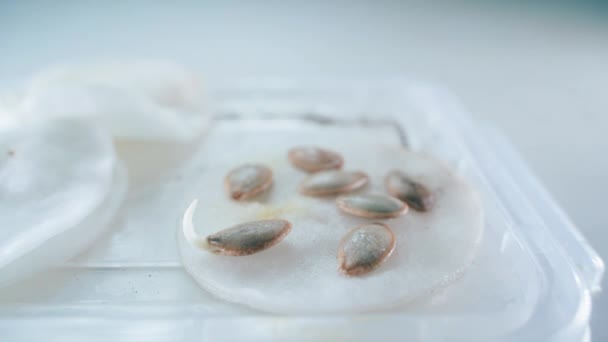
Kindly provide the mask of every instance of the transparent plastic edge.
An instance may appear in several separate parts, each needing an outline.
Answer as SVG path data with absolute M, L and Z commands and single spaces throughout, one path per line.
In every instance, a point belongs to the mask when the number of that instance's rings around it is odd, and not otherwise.
M 288 317 L 276 318 L 272 317 L 229 319 L 225 317 L 217 318 L 206 317 L 197 312 L 189 312 L 189 317 L 177 322 L 170 322 L 164 319 L 152 318 L 142 319 L 145 323 L 140 325 L 138 320 L 127 319 L 114 321 L 103 316 L 101 324 L 110 329 L 121 327 L 118 331 L 131 331 L 131 337 L 140 336 L 148 336 L 155 340 L 161 340 L 165 338 L 185 340 L 198 340 L 201 336 L 212 337 L 219 333 L 232 331 L 231 336 L 252 337 L 272 337 L 279 338 L 295 331 L 302 331 L 302 339 L 314 338 L 378 338 L 374 334 L 381 331 L 382 327 L 392 324 L 421 330 L 416 336 L 425 336 L 424 332 L 425 326 L 417 327 L 404 325 L 399 316 L 381 315 L 377 317 L 347 318 L 324 317 L 306 318 Z M 458 101 L 448 92 L 444 93 L 440 87 L 433 86 L 428 93 L 448 100 L 449 105 L 438 108 L 458 114 L 448 120 L 456 125 L 454 131 L 463 137 L 474 132 L 484 135 L 480 141 L 463 139 L 468 150 L 473 142 L 480 149 L 486 149 L 482 142 L 495 145 L 500 158 L 493 157 L 499 166 L 503 166 L 518 176 L 518 185 L 526 189 L 520 189 L 534 205 L 540 216 L 551 229 L 546 229 L 563 253 L 570 261 L 586 289 L 598 291 L 604 270 L 604 264 L 595 251 L 590 247 L 577 229 L 527 168 L 521 159 L 502 136 L 493 130 L 490 134 L 485 134 L 468 118 L 468 114 L 458 105 Z M 581 340 L 574 336 L 588 336 L 589 331 L 587 324 L 590 306 L 583 303 L 572 314 L 578 319 L 569 327 L 551 327 L 559 331 L 550 340 L 563 341 Z M 90 330 L 85 328 L 98 323 L 95 319 L 83 318 L 79 321 L 68 323 L 73 334 L 87 336 Z M 23 327 L 24 321 L 11 319 L 0 323 L 0 330 L 11 333 Z M 37 331 L 29 330 L 28 334 L 42 337 L 49 332 L 66 332 L 62 323 L 55 321 L 56 326 L 47 327 Z M 257 79 L 255 87 L 264 88 L 264 80 Z M 590 298 L 584 292 L 581 296 L 582 303 Z M 532 340 L 529 335 L 522 335 L 522 340 Z M 357 327 L 351 330 L 347 329 L 354 323 Z M 410 84 L 399 81 L 395 85 Z M 99 339 L 109 337 L 102 333 Z M 362 83 L 357 84 L 374 84 L 374 81 Z M 277 82 L 278 87 L 284 87 L 283 83 Z M 150 331 L 150 321 L 155 323 Z M 578 264 L 586 266 L 581 269 Z M 477 148 L 468 151 L 476 152 Z
M 601 282 L 605 268 L 604 263 L 598 254 L 587 241 L 563 210 L 559 206 L 533 173 L 525 164 L 522 159 L 503 135 L 496 128 L 484 125 L 482 130 L 473 125 L 465 111 L 451 93 L 439 87 L 430 88 L 426 85 L 423 90 L 433 97 L 440 97 L 453 117 L 451 121 L 458 129 L 461 139 L 465 141 L 467 146 L 473 147 L 477 152 L 483 149 L 475 146 L 480 145 L 480 141 L 491 144 L 494 152 L 494 162 L 509 170 L 512 178 L 516 176 L 518 189 L 529 200 L 553 237 L 568 257 L 590 291 L 596 292 L 601 290 Z M 481 136 L 481 140 L 466 137 Z M 501 158 L 496 158 L 499 154 Z
M 504 165 L 510 169 L 512 173 L 520 176 L 521 189 L 531 201 L 547 225 L 551 227 L 554 236 L 567 253 L 587 287 L 593 293 L 601 292 L 601 284 L 605 270 L 604 262 L 599 255 L 588 242 L 564 211 L 559 206 L 544 187 L 532 173 L 515 150 L 509 144 L 501 132 L 493 128 L 488 128 L 492 134 L 486 134 L 486 139 L 491 142 L 505 161 Z
M 587 330 L 591 309 L 590 291 L 599 289 L 599 282 L 603 273 L 603 263 L 596 253 L 584 240 L 578 230 L 555 203 L 529 170 L 523 165 L 523 161 L 509 148 L 506 157 L 498 156 L 498 151 L 489 151 L 488 146 L 497 142 L 490 136 L 485 136 L 479 125 L 473 123 L 467 112 L 451 92 L 442 87 L 432 83 L 407 81 L 401 78 L 396 78 L 377 80 L 354 80 L 350 82 L 322 79 L 286 80 L 279 78 L 263 78 L 239 83 L 237 87 L 245 91 L 254 87 L 261 92 L 279 90 L 283 92 L 298 91 L 314 89 L 320 91 L 342 89 L 346 89 L 356 92 L 374 88 L 378 86 L 404 90 L 406 94 L 412 91 L 430 111 L 436 112 L 452 126 L 448 134 L 462 144 L 465 154 L 472 157 L 472 162 L 486 175 L 490 171 L 499 170 L 501 175 L 494 175 L 489 185 L 497 194 L 501 201 L 505 201 L 517 194 L 524 203 L 521 212 L 511 214 L 530 215 L 531 227 L 525 226 L 517 229 L 519 236 L 524 237 L 524 244 L 529 245 L 537 256 L 544 259 L 546 271 L 559 280 L 565 281 L 565 285 L 552 279 L 548 286 L 551 293 L 544 296 L 536 310 L 536 316 L 518 329 L 500 339 L 504 340 L 536 340 L 540 338 L 553 341 L 578 341 L 583 332 Z M 567 295 L 566 312 L 562 312 L 562 321 L 552 321 L 543 315 L 544 310 L 556 309 L 553 301 L 560 295 Z M 503 152 L 504 148 L 509 144 L 505 141 L 495 147 Z M 556 265 L 565 263 L 568 267 L 558 271 Z M 584 266 L 588 273 L 582 273 L 580 265 Z M 507 167 L 505 160 L 515 166 L 511 168 Z M 535 232 L 529 233 L 526 228 L 534 228 Z M 573 237 L 578 237 L 571 241 L 567 240 Z M 535 196 L 528 197 L 530 193 Z M 522 191 L 525 186 L 526 192 Z
M 542 329 L 528 328 L 545 320 L 541 317 L 534 317 L 523 327 L 506 338 L 520 340 L 543 338 L 553 341 L 567 341 L 580 340 L 577 336 L 587 329 L 591 310 L 590 292 L 599 290 L 604 270 L 604 265 L 601 259 L 559 207 L 523 162 L 506 140 L 495 128 L 486 134 L 470 121 L 468 115 L 451 93 L 439 87 L 424 87 L 417 89 L 430 98 L 441 98 L 442 105 L 439 109 L 449 111 L 451 117 L 449 121 L 454 125 L 459 136 L 466 144 L 467 149 L 474 153 L 477 159 L 484 159 L 495 166 L 492 170 L 497 170 L 497 166 L 501 166 L 500 175 L 493 175 L 501 180 L 501 184 L 495 182 L 494 186 L 499 188 L 512 187 L 507 193 L 520 195 L 527 213 L 532 213 L 538 230 L 535 234 L 522 231 L 534 246 L 537 254 L 543 254 L 547 257 L 557 258 L 566 262 L 576 285 L 580 292 L 576 294 L 570 293 L 576 296 L 569 310 L 569 322 L 562 322 L 560 326 L 553 324 Z M 563 271 L 557 272 L 556 267 L 551 267 L 554 274 L 563 280 L 566 276 Z M 550 298 L 545 298 L 541 306 L 551 306 Z M 486 146 L 493 144 L 491 156 Z M 484 174 L 489 171 L 483 166 Z M 551 296 L 565 294 L 558 292 Z M 469 137 L 480 137 L 480 139 L 474 139 Z M 482 145 L 482 140 L 486 145 Z

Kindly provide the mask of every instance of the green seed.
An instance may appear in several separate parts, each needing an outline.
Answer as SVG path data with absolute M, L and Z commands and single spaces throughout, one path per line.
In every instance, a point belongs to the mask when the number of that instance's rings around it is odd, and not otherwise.
M 280 242 L 291 230 L 291 223 L 285 220 L 279 219 L 254 221 L 240 224 L 233 227 L 222 230 L 207 237 L 207 244 L 211 247 L 211 251 L 218 254 L 234 256 L 241 256 L 253 254 L 269 248 Z
M 254 197 L 268 190 L 272 184 L 273 180 L 272 171 L 268 168 L 262 165 L 246 164 L 230 171 L 226 177 L 225 182 L 226 189 L 231 199 L 238 200 L 246 200 Z
M 302 147 L 297 147 L 290 150 L 288 154 L 289 160 L 293 166 L 306 172 L 313 173 L 325 170 L 340 169 L 343 164 L 343 158 L 335 152 L 311 146 L 306 146 Z
M 413 209 L 417 211 L 425 212 L 431 209 L 434 203 L 434 193 L 422 184 L 414 180 L 409 176 L 402 172 L 397 170 L 393 170 L 386 176 L 385 183 L 385 187 L 389 194 L 406 203 Z
M 392 253 L 395 247 L 396 241 L 394 234 L 389 227 L 381 223 L 372 223 L 363 225 L 355 228 L 348 232 L 339 245 L 338 254 L 339 269 L 344 274 L 350 276 L 358 276 L 372 271 L 385 261 Z
M 378 219 L 395 218 L 407 212 L 408 206 L 399 200 L 395 198 L 385 195 L 354 195 L 352 196 L 342 196 L 336 199 L 337 206 L 343 211 L 355 216 Z
M 324 171 L 308 176 L 300 185 L 300 193 L 310 196 L 325 196 L 334 195 L 354 191 L 363 187 L 368 183 L 369 176 L 362 172 L 349 172 L 337 170 L 331 170 L 329 171 Z

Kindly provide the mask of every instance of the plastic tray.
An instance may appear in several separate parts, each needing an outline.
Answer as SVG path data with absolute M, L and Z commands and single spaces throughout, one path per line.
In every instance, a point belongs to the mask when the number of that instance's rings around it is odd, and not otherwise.
M 3 341 L 57 339 L 63 341 L 101 340 L 130 341 L 142 339 L 158 341 L 199 340 L 360 340 L 489 341 L 583 341 L 589 338 L 588 324 L 591 308 L 591 293 L 599 290 L 604 268 L 601 260 L 529 171 L 499 132 L 489 127 L 474 125 L 449 94 L 437 88 L 394 81 L 368 83 L 316 81 L 290 83 L 283 80 L 247 80 L 210 90 L 216 120 L 229 120 L 235 124 L 248 120 L 266 120 L 269 126 L 280 120 L 309 121 L 331 125 L 362 125 L 389 128 L 402 143 L 447 162 L 478 189 L 484 204 L 486 227 L 481 245 L 472 266 L 460 280 L 447 288 L 396 310 L 370 314 L 309 316 L 274 316 L 220 301 L 197 287 L 180 266 L 174 235 L 176 225 L 187 203 L 189 187 L 179 170 L 144 195 L 131 200 L 109 236 L 83 255 L 31 281 L 0 292 L 0 334 Z M 148 199 L 160 197 L 176 198 L 161 208 Z

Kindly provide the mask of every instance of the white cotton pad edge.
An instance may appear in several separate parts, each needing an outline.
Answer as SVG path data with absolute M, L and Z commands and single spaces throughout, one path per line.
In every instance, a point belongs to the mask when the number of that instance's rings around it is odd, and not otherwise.
M 178 246 L 184 267 L 200 286 L 219 298 L 264 311 L 287 314 L 308 313 L 350 313 L 379 310 L 399 306 L 448 285 L 461 276 L 471 262 L 483 231 L 483 216 L 479 198 L 473 189 L 444 166 L 425 157 L 385 143 L 378 132 L 354 129 L 345 130 L 313 125 L 292 130 L 288 126 L 278 131 L 264 131 L 263 127 L 236 129 L 220 125 L 209 136 L 200 157 L 208 167 L 199 173 L 199 183 L 192 195 L 200 200 L 193 223 L 199 235 L 203 236 L 241 222 L 263 218 L 280 217 L 293 222 L 292 232 L 278 246 L 248 257 L 219 256 L 192 246 L 185 241 L 181 227 L 177 231 Z M 348 230 L 369 220 L 347 216 L 338 211 L 333 199 L 313 199 L 297 195 L 297 185 L 305 177 L 287 162 L 286 151 L 291 147 L 309 142 L 313 136 L 316 145 L 336 150 L 345 157 L 345 169 L 368 171 L 372 183 L 363 193 L 383 193 L 383 178 L 391 168 L 398 168 L 411 173 L 438 193 L 437 205 L 427 214 L 411 211 L 403 217 L 383 221 L 391 227 L 398 242 L 393 255 L 375 271 L 363 277 L 346 277 L 338 273 L 336 255 L 339 241 Z M 275 184 L 269 195 L 262 199 L 263 203 L 240 204 L 227 200 L 220 185 L 223 175 L 231 166 L 252 161 L 271 165 L 275 175 Z M 231 151 L 229 155 L 214 155 L 213 150 Z
M 78 120 L 56 119 L 12 127 L 3 127 L 0 136 L 0 222 L 0 273 L 4 280 L 9 281 L 13 274 L 16 278 L 20 273 L 27 274 L 40 267 L 25 264 L 16 272 L 2 271 L 32 251 L 42 248 L 55 237 L 77 226 L 97 211 L 110 195 L 115 183 L 122 184 L 126 182 L 124 172 L 115 175 L 117 163 L 110 136 L 101 129 L 89 122 Z M 83 248 L 76 243 L 71 243 L 64 246 L 68 251 Z M 49 255 L 45 259 L 50 260 L 54 258 Z M 47 260 L 39 260 L 43 265 Z
M 178 167 L 191 156 L 193 150 L 204 136 L 210 122 L 210 118 L 202 82 L 196 73 L 169 62 L 141 60 L 123 60 L 89 64 L 58 66 L 47 69 L 33 76 L 20 91 L 13 91 L 0 98 L 0 113 L 5 112 L 0 118 L 0 125 L 12 122 L 34 122 L 38 120 L 52 118 L 82 118 L 93 121 L 111 133 L 119 158 L 124 161 L 128 171 L 131 196 L 139 194 Z
M 40 245 L 32 248 L 7 264 L 0 268 L 0 288 L 23 280 L 29 277 L 45 271 L 83 252 L 103 235 L 110 227 L 125 198 L 127 187 L 127 177 L 125 168 L 119 164 L 115 172 L 113 185 L 105 201 L 88 217 L 73 227 L 69 227 L 61 232 L 51 237 Z
M 116 139 L 122 141 L 179 142 L 183 143 L 198 139 L 207 127 L 209 120 L 204 90 L 200 78 L 195 73 L 168 62 L 144 61 L 116 61 L 84 65 L 72 65 L 53 67 L 41 72 L 28 81 L 16 101 L 14 94 L 7 94 L 4 111 L 24 120 L 32 121 L 38 118 L 59 117 L 69 117 L 84 118 L 95 121 L 109 130 Z

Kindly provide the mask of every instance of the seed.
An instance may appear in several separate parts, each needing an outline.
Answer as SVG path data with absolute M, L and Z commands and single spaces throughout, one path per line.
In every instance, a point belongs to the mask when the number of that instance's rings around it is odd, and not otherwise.
M 408 204 L 413 210 L 424 212 L 430 210 L 434 202 L 434 195 L 428 188 L 420 183 L 413 180 L 409 176 L 402 172 L 397 170 L 392 170 L 386 177 L 385 182 L 385 186 L 389 194 Z
M 337 170 L 330 170 L 313 174 L 307 177 L 300 185 L 300 193 L 311 196 L 323 196 L 334 195 L 352 191 L 359 189 L 366 185 L 368 182 L 369 177 L 364 172 L 349 172 Z
M 381 223 L 372 223 L 357 227 L 348 232 L 346 236 L 341 241 L 338 250 L 338 258 L 339 268 L 342 273 L 349 276 L 358 276 L 369 272 L 377 267 L 390 256 L 394 249 L 396 242 L 395 236 L 389 227 Z
M 300 147 L 293 148 L 288 152 L 288 157 L 293 166 L 307 172 L 312 173 L 324 170 L 339 169 L 343 166 L 343 158 L 338 154 L 332 151 L 310 146 Z
M 281 241 L 291 230 L 291 223 L 282 219 L 272 219 L 266 220 L 254 221 L 240 224 L 233 227 L 222 230 L 207 237 L 207 242 L 210 247 L 212 252 L 217 254 L 235 256 L 241 256 L 250 255 L 272 247 Z
M 395 198 L 385 195 L 355 195 L 351 196 L 344 196 L 338 197 L 336 201 L 337 205 L 342 211 L 355 216 L 378 219 L 395 218 L 407 212 L 408 206 L 399 200 Z
M 225 187 L 231 198 L 235 200 L 247 200 L 266 191 L 271 186 L 273 181 L 272 172 L 269 168 L 261 165 L 247 164 L 234 169 L 227 174 L 225 181 Z

